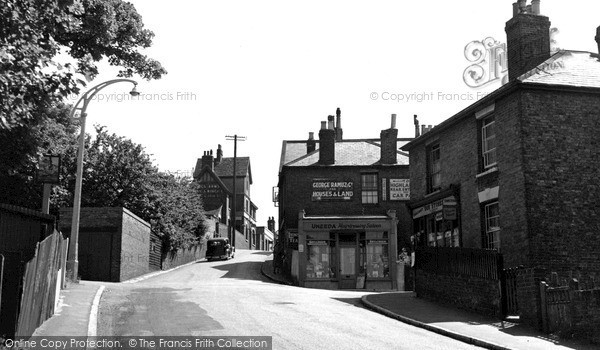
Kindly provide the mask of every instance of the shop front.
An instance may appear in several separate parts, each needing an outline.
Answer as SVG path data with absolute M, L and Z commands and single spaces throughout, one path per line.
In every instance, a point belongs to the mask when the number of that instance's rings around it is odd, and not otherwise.
M 389 290 L 398 288 L 396 282 L 397 230 L 397 220 L 394 211 L 390 211 L 387 216 L 330 216 L 308 217 L 301 214 L 298 225 L 299 285 L 305 287 L 331 289 L 350 289 Z
M 447 191 L 436 198 L 431 199 L 428 203 L 420 203 L 414 206 L 412 211 L 414 234 L 412 237 L 413 241 L 418 246 L 458 247 L 462 246 L 461 242 L 460 225 L 460 212 L 458 202 L 458 195 L 453 192 Z

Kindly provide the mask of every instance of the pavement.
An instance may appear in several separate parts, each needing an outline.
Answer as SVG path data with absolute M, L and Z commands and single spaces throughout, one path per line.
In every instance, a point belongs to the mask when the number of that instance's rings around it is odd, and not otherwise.
M 391 293 L 370 293 L 362 297 L 362 303 L 374 311 L 406 323 L 471 344 L 489 349 L 540 350 L 552 349 L 556 350 L 571 349 L 585 350 L 600 349 L 598 345 L 555 338 L 523 325 L 513 322 L 504 321 L 417 298 L 413 292 L 393 292 Z M 94 310 L 98 306 L 93 304 L 98 300 L 106 282 L 81 281 L 76 284 L 69 284 L 67 289 L 61 291 L 59 306 L 55 315 L 36 330 L 33 336 L 87 336 L 94 335 Z M 293 283 L 283 275 L 273 273 L 272 259 L 268 259 L 261 265 L 261 273 L 274 282 L 289 285 Z
M 81 281 L 78 283 L 69 283 L 66 289 L 61 290 L 59 304 L 53 316 L 36 329 L 33 336 L 45 337 L 50 336 L 84 336 L 93 335 L 95 327 L 94 321 L 90 326 L 90 318 L 94 319 L 95 315 L 93 314 L 94 304 L 98 304 L 93 302 L 101 297 L 98 295 L 103 289 L 103 282 L 85 281 Z
M 568 349 L 587 350 L 599 350 L 600 346 L 581 342 L 562 340 L 515 322 L 501 321 L 492 317 L 488 317 L 468 311 L 446 306 L 419 298 L 412 292 L 393 292 L 391 293 L 375 293 L 364 295 L 361 300 L 365 306 L 374 311 L 408 324 L 428 330 L 472 345 L 495 350 L 545 350 L 549 349 L 558 350 Z M 266 260 L 262 267 L 262 274 L 277 283 L 292 285 L 291 280 L 282 275 L 273 274 L 272 260 Z

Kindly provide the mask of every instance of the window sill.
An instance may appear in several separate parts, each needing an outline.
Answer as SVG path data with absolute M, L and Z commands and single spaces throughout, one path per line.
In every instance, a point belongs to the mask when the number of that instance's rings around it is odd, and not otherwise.
M 494 173 L 498 171 L 498 167 L 497 166 L 493 166 L 493 167 L 483 172 L 478 174 L 475 176 L 476 178 L 477 179 L 490 174 Z

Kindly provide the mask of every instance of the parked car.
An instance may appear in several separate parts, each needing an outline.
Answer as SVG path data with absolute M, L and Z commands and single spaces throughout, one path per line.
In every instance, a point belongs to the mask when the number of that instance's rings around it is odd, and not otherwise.
M 228 238 L 212 238 L 207 240 L 207 245 L 206 256 L 207 262 L 215 259 L 226 259 L 234 258 L 235 252 L 235 248 L 230 245 Z

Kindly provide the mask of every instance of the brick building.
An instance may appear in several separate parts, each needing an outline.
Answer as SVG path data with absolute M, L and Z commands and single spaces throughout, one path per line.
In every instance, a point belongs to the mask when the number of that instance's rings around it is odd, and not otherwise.
M 391 128 L 381 131 L 381 137 L 376 139 L 342 139 L 341 113 L 338 108 L 336 121 L 330 115 L 328 122 L 322 122 L 318 141 L 314 139 L 313 132 L 306 141 L 283 141 L 278 190 L 279 220 L 280 224 L 279 239 L 285 250 L 284 271 L 288 272 L 300 286 L 336 289 L 348 288 L 391 289 L 396 288 L 396 260 L 398 245 L 407 246 L 410 229 L 410 216 L 405 204 L 409 198 L 408 187 L 408 154 L 398 151 L 398 144 L 410 139 L 398 139 L 394 114 Z
M 224 158 L 221 146 L 219 144 L 214 158 L 212 150 L 204 152 L 203 158 L 197 160 L 193 178 L 199 183 L 205 209 L 215 221 L 215 234 L 222 237 L 229 237 L 231 233 L 223 232 L 224 227 L 231 231 L 232 206 L 234 171 L 234 157 Z M 258 208 L 251 199 L 252 174 L 249 157 L 236 157 L 235 182 L 236 186 L 235 235 L 235 248 L 251 249 L 257 245 L 253 240 L 256 236 L 256 212 Z
M 538 0 L 528 8 L 523 0 L 515 4 L 513 17 L 506 24 L 509 82 L 402 147 L 410 154 L 411 204 L 413 223 L 413 237 L 417 245 L 495 249 L 502 253 L 505 267 L 535 268 L 541 279 L 552 272 L 560 278 L 583 276 L 600 277 L 600 186 L 598 182 L 600 131 L 600 56 L 596 53 L 576 51 L 561 51 L 550 55 L 550 20 L 540 14 Z M 539 296 L 539 287 L 535 298 L 520 301 L 524 313 L 535 314 L 536 300 Z M 600 51 L 600 27 L 595 37 Z

